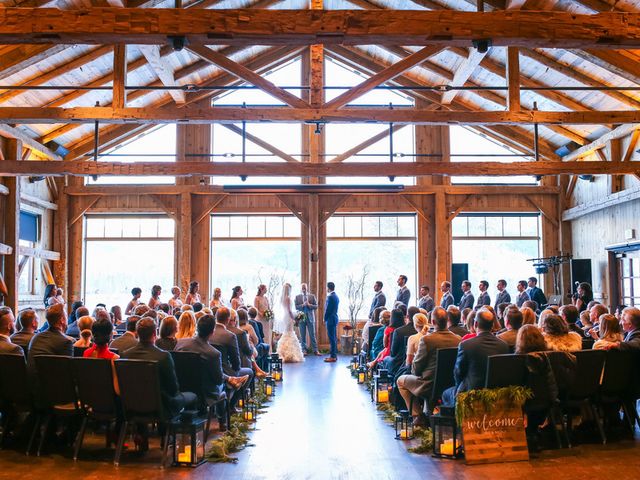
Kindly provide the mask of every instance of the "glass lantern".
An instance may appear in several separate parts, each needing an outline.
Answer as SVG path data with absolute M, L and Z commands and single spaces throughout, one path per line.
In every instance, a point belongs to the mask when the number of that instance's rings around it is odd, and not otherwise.
M 357 356 L 359 352 L 358 351 L 359 344 L 358 339 L 355 334 L 354 334 L 352 338 L 352 355 Z
M 374 384 L 372 392 L 376 403 L 388 403 L 390 400 L 390 396 L 392 388 L 391 380 L 386 369 L 380 369 L 374 377 Z
M 267 397 L 271 397 L 275 395 L 275 381 L 271 375 L 267 375 L 265 379 L 263 384 L 264 392 Z
M 400 410 L 395 417 L 395 439 L 404 440 L 409 440 L 414 438 L 413 419 L 408 410 Z
M 367 365 L 362 365 L 358 368 L 357 375 L 357 383 L 359 384 L 363 384 L 366 382 L 368 374 L 368 370 L 366 366 Z
M 248 400 L 248 393 L 247 389 L 244 389 L 243 387 L 241 396 L 238 400 L 238 402 L 237 404 L 239 408 L 244 408 Z
M 252 422 L 253 425 L 256 420 L 257 416 L 257 405 L 252 401 L 246 401 L 242 409 L 242 417 L 245 421 Z
M 442 407 L 438 413 L 431 416 L 432 438 L 434 451 L 433 456 L 441 458 L 458 458 L 461 448 L 461 441 L 459 429 L 456 422 L 454 409 L 449 407 Z
M 275 382 L 279 382 L 282 381 L 283 377 L 283 372 L 282 367 L 276 365 L 275 367 L 274 365 L 272 372 L 272 376 Z
M 282 368 L 282 360 L 279 356 L 278 353 L 272 353 L 270 357 L 269 358 L 269 372 L 273 372 L 274 370 L 279 368 L 281 372 Z
M 177 422 L 170 427 L 174 429 L 173 442 L 173 466 L 181 466 L 196 467 L 205 461 L 205 431 L 206 419 L 200 418 L 193 418 L 188 421 Z
M 351 360 L 350 363 L 350 368 L 351 374 L 354 378 L 356 375 L 357 371 L 359 367 L 359 360 L 357 355 L 354 355 Z

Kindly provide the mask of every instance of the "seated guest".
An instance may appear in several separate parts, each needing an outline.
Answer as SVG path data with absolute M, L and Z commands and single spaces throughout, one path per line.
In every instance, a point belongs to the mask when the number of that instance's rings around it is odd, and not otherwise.
M 429 326 L 427 316 L 421 313 L 418 313 L 413 316 L 413 326 L 417 333 L 409 337 L 407 342 L 406 365 L 411 366 L 419 344 L 421 337 L 427 334 L 429 330 Z
M 267 359 L 270 351 L 269 346 L 264 339 L 264 333 L 262 323 L 256 320 L 259 311 L 253 306 L 246 310 L 242 309 L 238 311 L 246 311 L 248 316 L 247 324 L 252 327 L 258 339 L 258 343 L 255 347 L 258 355 L 257 360 L 258 365 L 263 369 L 268 368 Z M 213 307 L 216 311 L 218 307 Z
M 193 338 L 195 331 L 196 319 L 195 315 L 193 311 L 184 311 L 180 316 L 178 322 L 178 331 L 175 337 L 179 340 L 183 338 Z
M 194 313 L 197 313 L 203 310 L 204 306 L 203 304 L 199 302 L 196 302 L 192 304 Z
M 589 314 L 590 322 L 593 326 L 589 329 L 585 329 L 586 334 L 590 336 L 590 330 L 592 329 L 597 332 L 599 329 L 599 325 L 600 317 L 605 314 L 609 313 L 607 307 L 601 304 L 596 304 L 589 310 Z
M 389 324 L 384 328 L 383 337 L 383 348 L 373 361 L 369 362 L 368 366 L 370 369 L 375 367 L 380 362 L 386 359 L 391 354 L 391 341 L 393 332 L 398 328 L 404 326 L 404 315 L 401 309 L 395 307 L 390 313 L 391 318 Z
M 160 387 L 163 404 L 172 417 L 178 415 L 184 407 L 195 405 L 197 399 L 195 394 L 190 392 L 180 392 L 175 370 L 173 359 L 169 353 L 156 347 L 155 345 L 156 335 L 156 323 L 150 318 L 142 318 L 137 322 L 136 333 L 139 339 L 136 346 L 125 351 L 121 355 L 122 358 L 140 360 L 156 361 L 158 364 Z
M 496 336 L 511 347 L 515 347 L 517 334 L 522 325 L 523 319 L 522 313 L 514 306 L 506 310 L 505 321 L 506 331 Z
M 448 322 L 448 330 L 460 337 L 466 336 L 469 332 L 464 324 L 460 324 L 461 316 L 461 311 L 456 306 L 452 305 L 446 309 Z M 468 310 L 471 311 L 471 309 Z
M 86 307 L 81 305 L 75 310 L 75 314 L 72 319 L 73 321 L 68 324 L 66 331 L 66 335 L 73 337 L 77 339 L 80 337 L 80 331 L 78 323 L 79 319 L 85 316 L 90 316 L 89 309 Z
M 67 318 L 66 313 L 62 304 L 57 304 L 50 307 L 46 310 L 46 319 L 49 327 L 46 331 L 36 334 L 32 339 L 29 345 L 27 368 L 32 380 L 35 381 L 36 372 L 35 357 L 40 355 L 73 356 L 73 339 L 65 335 Z M 33 384 L 37 392 L 37 384 Z
M 247 333 L 248 338 L 251 345 L 254 349 L 259 343 L 258 336 L 253 326 L 249 323 L 247 310 L 243 309 L 239 309 L 237 312 L 238 322 L 238 327 Z
M 247 368 L 251 368 L 257 378 L 262 378 L 266 377 L 266 373 L 257 365 L 254 359 L 254 350 L 249 340 L 248 334 L 242 329 L 238 327 L 238 312 L 231 309 L 230 312 L 231 314 L 229 322 L 227 326 L 228 330 L 236 336 L 238 343 L 239 351 L 241 358 L 241 366 Z
M 528 307 L 524 307 L 520 308 L 520 310 L 523 315 L 523 325 L 536 325 L 537 321 L 535 311 L 532 309 Z
M 83 352 L 83 358 L 95 358 L 111 360 L 112 366 L 113 382 L 114 390 L 118 396 L 120 393 L 119 386 L 113 361 L 121 357 L 108 349 L 113 335 L 113 324 L 105 318 L 98 318 L 92 325 L 91 329 L 94 342 L 92 346 Z
M 368 352 L 370 348 L 370 345 L 373 340 L 372 338 L 369 338 L 369 327 L 374 326 L 380 325 L 380 315 L 386 308 L 382 306 L 377 307 L 373 310 L 371 318 L 368 319 L 363 328 L 362 335 L 362 350 Z
M 397 381 L 399 391 L 407 406 L 411 405 L 411 413 L 414 419 L 414 426 L 424 426 L 428 423 L 423 416 L 421 403 L 423 399 L 430 399 L 435 373 L 437 354 L 437 349 L 457 347 L 460 342 L 460 337 L 447 329 L 448 321 L 447 311 L 440 307 L 436 307 L 431 314 L 431 321 L 435 327 L 435 331 L 421 337 L 419 341 L 416 355 L 413 361 L 411 375 L 401 375 Z
M 531 308 L 533 311 L 537 313 L 539 308 L 539 306 L 536 302 L 532 300 L 527 300 L 529 301 L 525 301 L 522 306 L 523 307 Z
M 141 318 L 137 316 L 133 315 L 127 318 L 127 330 L 119 337 L 110 342 L 110 348 L 116 349 L 121 354 L 127 350 L 134 347 L 138 344 L 136 337 L 136 329 L 137 323 Z
M 613 346 L 617 346 L 624 339 L 619 321 L 613 314 L 605 314 L 600 317 L 599 323 L 600 327 L 598 334 L 593 333 L 594 337 L 596 340 L 592 348 L 595 349 L 607 349 Z M 599 338 L 595 338 L 596 334 Z
M 26 353 L 30 341 L 36 333 L 35 333 L 38 327 L 38 317 L 36 311 L 30 308 L 21 311 L 18 316 L 18 324 L 19 330 L 10 337 L 12 342 L 13 343 L 22 347 Z
M 544 330 L 544 325 L 547 317 L 551 315 L 555 315 L 555 314 L 552 310 L 548 309 L 544 309 L 544 310 L 540 312 L 540 314 L 538 318 L 538 322 L 537 326 L 542 330 Z
M 618 344 L 618 348 L 622 350 L 640 350 L 640 309 L 633 307 L 626 307 L 622 313 L 622 324 L 625 335 L 624 340 Z
M 467 315 L 465 321 L 465 325 L 468 333 L 461 337 L 461 341 L 464 341 L 468 339 L 476 337 L 477 333 L 476 332 L 476 318 L 477 312 L 474 310 L 470 310 Z
M 484 388 L 487 365 L 487 360 L 489 356 L 509 353 L 509 348 L 507 344 L 494 336 L 491 332 L 495 319 L 494 314 L 483 307 L 476 313 L 476 324 L 477 336 L 461 342 L 458 346 L 458 353 L 454 370 L 455 386 L 448 389 L 443 393 L 443 404 L 448 405 L 454 405 L 457 394 L 470 390 Z
M 534 325 L 523 325 L 519 330 L 516 338 L 515 351 L 516 354 L 526 354 L 534 352 L 541 352 L 547 350 L 545 338 L 539 328 Z
M 167 315 L 169 315 L 172 310 L 171 306 L 167 303 L 160 303 L 157 307 L 157 311 L 159 316 L 162 314 Z
M 113 305 L 115 306 L 112 306 L 109 312 L 110 312 L 111 320 L 113 325 L 117 328 L 118 325 L 123 324 L 122 311 L 121 307 L 117 305 Z M 122 328 L 126 329 L 126 325 Z
M 574 332 L 578 334 L 583 338 L 585 337 L 585 333 L 576 323 L 579 317 L 578 309 L 573 305 L 565 305 L 559 308 L 559 314 L 567 323 L 570 332 Z
M 419 313 L 419 309 L 414 306 L 408 308 L 407 317 L 408 323 L 403 319 L 403 324 L 395 329 L 390 339 L 391 345 L 389 356 L 384 361 L 384 367 L 388 370 L 390 375 L 395 376 L 398 371 L 406 363 L 407 345 L 407 338 L 417 333 L 412 320 L 415 315 Z
M 380 320 L 381 328 L 378 329 L 374 338 L 371 344 L 371 349 L 370 353 L 369 358 L 376 358 L 381 353 L 384 348 L 384 333 L 386 329 L 389 325 L 391 320 L 391 311 L 387 310 L 383 310 L 380 315 Z
M 503 330 L 505 326 L 505 321 L 504 316 L 505 312 L 507 309 L 511 304 L 507 303 L 501 303 L 497 305 L 495 310 L 497 319 Z
M 582 349 L 582 337 L 574 332 L 569 332 L 568 325 L 560 316 L 554 314 L 550 314 L 545 317 L 542 329 L 548 350 L 567 352 L 574 352 Z
M 80 338 L 74 343 L 73 347 L 83 348 L 87 348 L 91 346 L 92 342 L 92 326 L 94 322 L 94 318 L 90 316 L 81 316 L 77 322 L 80 333 Z
M 150 310 L 152 310 L 145 304 L 141 303 L 135 307 L 133 311 L 133 315 L 139 316 L 141 319 L 143 315 L 144 315 Z
M 127 305 L 125 309 L 125 315 L 129 315 L 136 314 L 133 310 L 139 305 L 142 292 L 141 288 L 135 286 L 131 291 L 132 298 Z M 136 315 L 141 315 L 140 313 Z
M 582 329 L 583 333 L 583 336 L 587 336 L 586 332 L 593 328 L 593 324 L 591 323 L 589 311 L 585 310 L 579 314 L 579 319 L 576 323 L 577 326 Z
M 178 341 L 176 337 L 176 334 L 178 330 L 178 322 L 174 316 L 167 316 L 161 321 L 159 332 L 160 338 L 156 340 L 155 345 L 159 348 L 166 351 L 173 351 L 175 348 Z
M 12 343 L 10 336 L 15 332 L 15 318 L 11 308 L 2 306 L 4 307 L 0 307 L 0 354 L 12 354 L 24 356 L 24 352 L 21 346 Z

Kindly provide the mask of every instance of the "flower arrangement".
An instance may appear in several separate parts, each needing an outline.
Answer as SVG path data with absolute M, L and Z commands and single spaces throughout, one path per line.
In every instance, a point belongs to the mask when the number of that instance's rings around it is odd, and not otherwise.
M 307 316 L 304 312 L 300 311 L 298 312 L 297 312 L 294 318 L 294 325 L 295 327 L 299 326 L 300 323 L 303 323 L 307 321 Z
M 274 314 L 272 310 L 270 309 L 268 309 L 263 312 L 263 317 L 268 321 L 272 321 L 274 318 Z

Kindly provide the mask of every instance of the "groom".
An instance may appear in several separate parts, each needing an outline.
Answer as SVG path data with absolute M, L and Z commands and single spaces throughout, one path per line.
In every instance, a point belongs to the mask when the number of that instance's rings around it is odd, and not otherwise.
M 312 351 L 316 355 L 321 355 L 318 350 L 315 332 L 315 310 L 318 308 L 316 296 L 308 292 L 308 288 L 306 283 L 301 283 L 301 293 L 295 297 L 295 306 L 296 310 L 305 314 L 305 319 L 301 321 L 299 325 L 301 346 L 304 354 L 307 355 L 306 334 L 308 329 Z
M 324 359 L 325 362 L 336 362 L 337 358 L 337 332 L 339 299 L 335 292 L 335 284 L 332 282 L 328 282 L 327 285 L 328 294 L 326 299 L 324 313 L 324 319 L 326 326 L 330 343 L 330 356 Z

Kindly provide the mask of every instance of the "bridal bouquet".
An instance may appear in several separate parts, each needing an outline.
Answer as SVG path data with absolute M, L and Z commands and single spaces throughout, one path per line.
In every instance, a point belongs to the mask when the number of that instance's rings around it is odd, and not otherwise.
M 272 321 L 274 318 L 274 314 L 272 310 L 271 309 L 267 309 L 263 314 L 264 319 L 268 321 Z
M 295 315 L 294 322 L 294 326 L 298 327 L 300 323 L 305 322 L 306 322 L 307 318 L 307 316 L 304 312 L 300 311 Z

